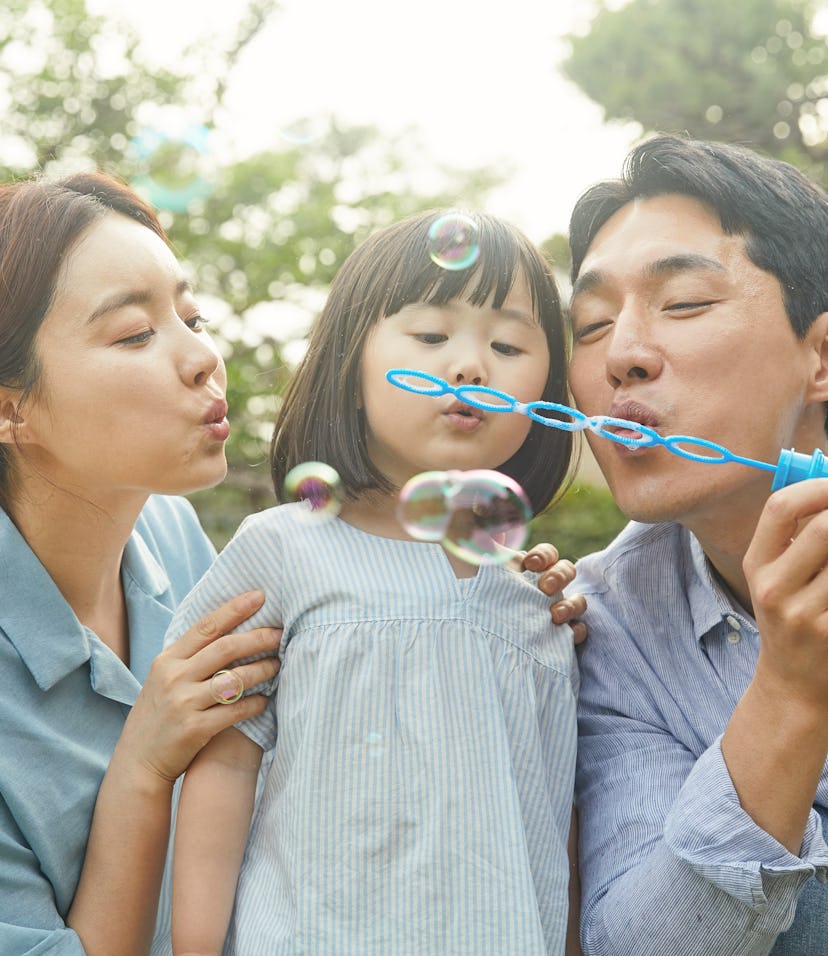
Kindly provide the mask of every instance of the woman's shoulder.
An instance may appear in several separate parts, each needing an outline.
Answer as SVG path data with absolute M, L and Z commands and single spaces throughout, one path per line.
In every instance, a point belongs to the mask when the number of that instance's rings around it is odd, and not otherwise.
M 147 501 L 136 522 L 126 558 L 129 567 L 134 563 L 146 564 L 149 554 L 171 579 L 181 577 L 192 585 L 210 565 L 216 557 L 215 548 L 201 525 L 197 514 L 191 503 L 183 497 L 175 496 L 153 495 Z

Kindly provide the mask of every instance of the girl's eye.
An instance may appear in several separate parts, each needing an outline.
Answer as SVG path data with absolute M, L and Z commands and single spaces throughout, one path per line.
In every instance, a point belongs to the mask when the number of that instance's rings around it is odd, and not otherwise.
M 430 345 L 435 344 L 439 344 L 447 340 L 447 335 L 440 333 L 415 333 L 414 338 L 418 341 Z
M 522 350 L 515 346 L 500 342 L 493 342 L 491 347 L 494 351 L 507 356 L 514 356 L 522 354 Z
M 185 320 L 185 324 L 194 331 L 199 331 L 209 324 L 209 320 L 201 315 L 197 315 Z
M 147 329 L 139 333 L 117 340 L 116 344 L 121 345 L 143 344 L 147 342 L 155 335 L 155 331 L 151 329 Z

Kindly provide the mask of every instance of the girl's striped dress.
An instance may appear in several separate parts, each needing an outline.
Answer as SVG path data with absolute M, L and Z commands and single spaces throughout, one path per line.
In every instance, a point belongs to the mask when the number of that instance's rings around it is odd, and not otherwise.
M 548 598 L 537 589 L 535 576 L 500 566 L 481 566 L 475 578 L 457 579 L 440 544 L 385 539 L 360 531 L 340 520 L 309 524 L 302 506 L 285 505 L 249 517 L 176 615 L 171 633 L 179 636 L 203 613 L 244 590 L 257 587 L 266 591 L 266 604 L 245 626 L 284 625 L 283 663 L 269 709 L 240 728 L 264 748 L 266 770 L 241 871 L 226 955 L 392 956 L 396 954 L 498 956 L 563 953 L 567 907 L 567 837 L 571 812 L 576 744 L 576 673 L 570 629 L 551 624 Z

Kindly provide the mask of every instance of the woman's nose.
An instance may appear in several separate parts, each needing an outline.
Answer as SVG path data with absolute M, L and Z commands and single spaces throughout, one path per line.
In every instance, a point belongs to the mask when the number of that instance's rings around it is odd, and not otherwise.
M 196 335 L 191 332 L 189 342 L 185 343 L 183 355 L 181 362 L 181 374 L 185 384 L 203 385 L 211 378 L 219 367 L 223 365 L 223 361 L 212 339 L 207 333 L 202 331 Z

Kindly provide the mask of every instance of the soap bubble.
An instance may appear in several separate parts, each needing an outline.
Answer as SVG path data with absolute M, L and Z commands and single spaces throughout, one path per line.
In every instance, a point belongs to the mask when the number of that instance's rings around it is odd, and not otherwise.
M 307 145 L 324 139 L 330 127 L 330 120 L 324 116 L 308 116 L 295 119 L 290 123 L 278 128 L 278 135 L 287 142 L 295 146 Z
M 376 732 L 369 732 L 366 736 L 366 750 L 369 757 L 376 758 L 384 756 L 385 752 L 385 740 L 383 734 Z
M 462 479 L 455 482 L 449 493 L 450 521 L 443 538 L 444 548 L 471 564 L 488 564 L 509 561 L 525 542 L 532 514 L 530 502 L 520 485 L 508 476 L 489 470 L 476 470 L 462 473 Z
M 478 225 L 469 217 L 459 213 L 450 213 L 437 219 L 431 224 L 428 234 L 429 243 L 428 249 L 431 260 L 444 269 L 457 271 L 468 268 L 478 259 L 480 253 Z
M 185 213 L 193 202 L 206 198 L 212 189 L 206 174 L 206 160 L 208 148 L 209 130 L 205 125 L 191 125 L 178 132 L 168 132 L 158 128 L 143 128 L 132 141 L 132 148 L 138 162 L 140 173 L 131 181 L 134 188 L 145 196 L 155 208 Z
M 447 492 L 450 486 L 448 473 L 440 471 L 428 471 L 415 476 L 409 480 L 400 492 L 397 510 L 397 517 L 403 527 L 411 536 L 420 540 L 437 542 L 442 540 L 450 520 L 449 506 Z
M 322 462 L 310 461 L 296 466 L 287 473 L 284 484 L 284 500 L 304 503 L 308 520 L 316 522 L 323 522 L 334 518 L 342 508 L 342 483 L 339 475 L 332 467 Z
M 441 542 L 446 549 L 466 562 L 479 565 L 509 561 L 525 542 L 532 513 L 530 501 L 520 485 L 510 477 L 496 471 L 479 469 L 470 471 L 425 472 L 410 479 L 400 493 L 397 511 L 398 520 L 411 536 L 424 541 Z

